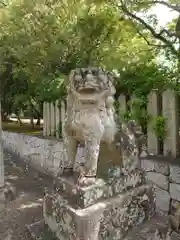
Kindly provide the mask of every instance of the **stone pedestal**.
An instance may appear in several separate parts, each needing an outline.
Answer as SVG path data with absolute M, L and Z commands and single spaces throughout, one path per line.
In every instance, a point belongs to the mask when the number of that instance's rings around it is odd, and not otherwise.
M 123 175 L 120 177 L 109 177 L 106 179 L 97 179 L 95 184 L 85 187 L 81 187 L 76 185 L 73 177 L 66 175 L 59 178 L 55 184 L 55 189 L 53 193 L 46 193 L 44 200 L 44 206 L 43 210 L 45 222 L 60 240 L 97 240 L 116 239 L 120 240 L 124 238 L 132 227 L 136 226 L 148 219 L 153 215 L 155 208 L 155 196 L 153 187 L 145 184 L 144 175 L 140 170 L 136 170 L 129 175 Z

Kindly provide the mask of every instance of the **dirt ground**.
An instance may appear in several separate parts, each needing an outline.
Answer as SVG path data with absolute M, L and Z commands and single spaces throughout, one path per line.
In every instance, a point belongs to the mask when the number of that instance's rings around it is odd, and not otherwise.
M 5 171 L 5 175 L 6 185 L 14 187 L 14 194 L 8 196 L 13 198 L 7 200 L 5 208 L 0 214 L 0 240 L 28 240 L 25 233 L 25 228 L 26 224 L 32 223 L 42 219 L 42 202 L 45 188 L 51 188 L 54 180 L 49 177 L 39 173 L 33 169 L 25 165 L 9 154 L 5 153 L 4 155 Z

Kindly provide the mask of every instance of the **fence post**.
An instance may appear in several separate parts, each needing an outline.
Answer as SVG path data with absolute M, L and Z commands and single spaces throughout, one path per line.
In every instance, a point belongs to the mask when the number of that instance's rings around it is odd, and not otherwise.
M 178 152 L 179 131 L 178 126 L 178 114 L 177 101 L 177 97 L 176 93 L 172 90 L 169 89 L 169 90 L 164 91 L 163 96 L 163 115 L 165 119 L 165 130 L 164 149 L 164 155 L 171 155 L 174 157 L 176 157 Z
M 126 96 L 123 94 L 121 94 L 118 99 L 118 100 L 120 104 L 120 110 L 119 108 L 120 114 L 123 113 L 123 114 L 126 113 L 127 109 Z
M 159 143 L 158 138 L 152 128 L 152 126 L 151 122 L 148 123 L 147 132 L 147 142 L 148 154 L 158 155 L 159 153 Z M 157 118 L 160 113 L 159 104 L 159 97 L 156 91 L 153 91 L 149 93 L 148 98 L 148 102 L 147 111 L 148 115 L 154 119 L 155 118 Z
M 64 140 L 65 133 L 64 130 L 65 132 L 64 128 L 64 124 L 66 113 L 65 105 L 64 101 L 61 101 L 61 115 L 62 129 L 62 136 Z
M 59 138 L 60 137 L 59 130 L 59 124 L 61 124 L 62 125 L 60 117 L 59 101 L 60 100 L 56 100 L 55 105 L 55 112 L 56 122 L 55 120 L 56 124 L 56 138 Z
M 47 136 L 47 104 L 45 101 L 43 104 L 43 136 Z
M 50 105 L 50 111 L 51 125 L 51 136 L 55 136 L 55 125 L 56 127 L 55 120 L 55 109 L 54 102 L 51 102 Z
M 50 136 L 51 134 L 51 116 L 50 118 L 51 114 L 50 108 L 50 104 L 48 101 L 47 106 L 47 119 L 46 117 L 47 121 L 47 136 Z

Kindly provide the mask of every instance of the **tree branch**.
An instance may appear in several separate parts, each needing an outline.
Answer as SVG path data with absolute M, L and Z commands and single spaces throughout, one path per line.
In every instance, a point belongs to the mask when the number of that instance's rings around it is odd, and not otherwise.
M 145 41 L 149 46 L 158 47 L 163 48 L 168 47 L 168 45 L 162 44 L 154 44 L 149 41 L 146 37 L 146 36 L 142 34 L 138 28 L 136 28 L 137 32 Z
M 171 38 L 173 37 L 177 38 L 176 33 L 175 32 L 171 32 L 164 28 L 158 33 L 161 35 L 164 33 L 166 33 L 167 36 Z
M 149 30 L 149 31 L 152 35 L 155 38 L 163 42 L 165 46 L 163 47 L 167 47 L 170 48 L 173 54 L 177 55 L 178 53 L 174 47 L 171 41 L 170 41 L 164 37 L 163 38 L 162 34 L 164 31 L 162 33 L 162 30 L 158 33 L 155 31 L 153 27 L 146 22 L 144 20 L 133 13 L 129 11 L 125 4 L 124 4 L 122 0 L 121 1 L 121 6 L 120 6 L 122 10 L 126 15 L 132 19 L 136 20 L 138 23 L 142 24 L 145 28 L 145 29 Z
M 173 5 L 165 1 L 160 1 L 156 0 L 158 1 L 154 0 L 156 1 L 147 1 L 144 3 L 149 4 L 160 4 L 165 6 L 171 9 L 180 13 L 180 5 L 174 5 L 173 3 Z
M 1 4 L 5 6 L 7 6 L 7 4 L 6 4 L 2 1 L 0 1 L 0 5 Z

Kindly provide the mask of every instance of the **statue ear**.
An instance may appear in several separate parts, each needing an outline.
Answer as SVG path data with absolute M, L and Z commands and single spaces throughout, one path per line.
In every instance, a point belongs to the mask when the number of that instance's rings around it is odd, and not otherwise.
M 69 83 L 72 84 L 74 76 L 75 76 L 75 71 L 73 70 L 72 69 L 69 75 Z
M 114 95 L 116 92 L 116 90 L 113 84 L 112 83 L 111 81 L 109 87 L 110 87 L 110 91 L 111 95 Z
M 69 82 L 67 90 L 68 88 L 68 91 L 72 91 L 74 88 L 74 79 L 76 71 L 75 70 L 71 70 L 70 74 L 69 75 Z

